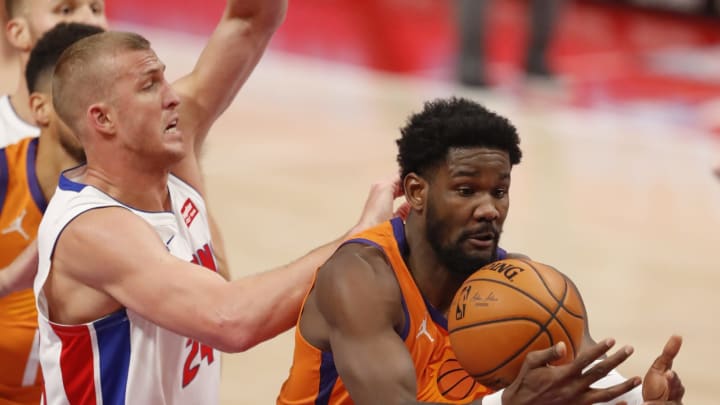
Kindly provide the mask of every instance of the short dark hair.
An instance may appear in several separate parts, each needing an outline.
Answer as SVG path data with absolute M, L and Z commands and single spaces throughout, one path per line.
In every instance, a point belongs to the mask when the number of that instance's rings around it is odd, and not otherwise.
M 37 90 L 38 85 L 42 78 L 50 77 L 60 56 L 66 48 L 83 38 L 105 31 L 100 27 L 76 23 L 59 23 L 40 38 L 32 50 L 27 64 L 25 74 L 28 90 L 31 93 Z
M 516 128 L 505 118 L 468 99 L 452 97 L 448 99 L 436 99 L 425 103 L 422 111 L 409 117 L 406 124 L 401 130 L 401 137 L 396 141 L 398 148 L 397 160 L 402 178 L 413 172 L 421 175 L 427 175 L 427 171 L 446 159 L 449 149 L 456 147 L 482 147 L 507 151 L 512 165 L 519 163 L 522 155 L 519 145 L 520 141 Z

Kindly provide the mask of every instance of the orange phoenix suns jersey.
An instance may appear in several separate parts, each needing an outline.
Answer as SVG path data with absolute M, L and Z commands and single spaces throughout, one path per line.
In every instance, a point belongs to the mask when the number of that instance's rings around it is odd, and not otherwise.
M 35 161 L 38 142 L 38 138 L 26 138 L 0 150 L 0 268 L 6 267 L 35 239 L 42 216 L 47 204 L 40 188 L 35 171 Z M 8 403 L 35 404 L 39 403 L 42 385 L 39 371 L 37 321 L 37 315 L 32 288 L 0 298 L 0 405 Z
M 382 250 L 394 270 L 402 295 L 402 304 L 406 319 L 404 330 L 398 332 L 412 358 L 415 367 L 417 386 L 417 400 L 422 401 L 453 404 L 465 403 L 488 394 L 491 390 L 479 384 L 460 367 L 451 349 L 447 329 L 447 319 L 423 297 L 403 259 L 408 251 L 405 237 L 404 224 L 400 218 L 395 218 L 361 233 L 345 243 L 360 243 L 370 245 Z M 298 325 L 295 332 L 295 344 L 293 364 L 288 378 L 282 387 L 276 404 L 289 405 L 345 405 L 353 403 L 335 367 L 332 352 L 322 352 L 308 343 L 301 334 Z

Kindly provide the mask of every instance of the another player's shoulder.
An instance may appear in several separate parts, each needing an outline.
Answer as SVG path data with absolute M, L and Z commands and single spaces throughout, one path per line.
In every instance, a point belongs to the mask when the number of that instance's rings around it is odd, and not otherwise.
M 378 246 L 355 243 L 347 243 L 339 248 L 318 271 L 317 284 L 318 288 L 345 286 L 349 288 L 360 285 L 369 286 L 379 293 L 383 291 L 399 291 L 399 287 L 392 268 L 383 251 Z
M 381 275 L 385 275 L 391 266 L 384 252 L 380 246 L 368 244 L 356 243 L 346 243 L 341 246 L 335 252 L 321 268 L 321 272 L 324 270 L 331 273 L 337 269 L 350 268 L 362 272 L 366 272 L 378 273 Z

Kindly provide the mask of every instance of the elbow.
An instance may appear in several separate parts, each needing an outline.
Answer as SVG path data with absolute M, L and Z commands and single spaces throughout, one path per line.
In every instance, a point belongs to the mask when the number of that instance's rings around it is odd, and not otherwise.
M 259 343 L 258 338 L 258 326 L 253 324 L 252 320 L 246 319 L 233 319 L 221 316 L 217 318 L 213 326 L 214 334 L 215 348 L 223 352 L 230 353 L 236 353 L 243 352 L 253 347 Z

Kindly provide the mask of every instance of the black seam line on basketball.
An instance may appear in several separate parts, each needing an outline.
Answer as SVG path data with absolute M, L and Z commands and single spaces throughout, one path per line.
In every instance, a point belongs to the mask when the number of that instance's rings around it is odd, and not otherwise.
M 570 287 L 566 276 L 558 271 L 558 273 L 563 279 L 563 290 L 562 297 L 557 298 L 545 281 L 545 278 L 532 263 L 522 259 L 517 259 L 520 261 L 528 265 L 533 270 L 545 287 L 545 288 L 558 306 L 551 318 L 545 326 L 546 328 L 554 318 L 560 326 L 567 337 L 574 354 L 577 353 L 575 349 L 575 343 L 570 336 L 570 332 L 562 321 L 557 318 L 557 314 L 560 310 L 560 308 L 564 309 L 568 314 L 573 315 L 565 306 L 565 300 L 567 297 Z M 551 337 L 550 344 L 556 344 Z
M 576 318 L 580 319 L 584 319 L 584 317 L 582 315 L 574 313 L 575 312 L 571 311 L 566 307 L 565 307 L 563 303 L 563 309 L 570 315 Z M 563 277 L 566 283 L 568 290 L 570 287 L 570 283 L 568 278 L 563 275 Z
M 552 315 L 553 311 L 538 300 L 521 289 L 503 281 L 485 278 L 472 278 L 474 279 L 467 280 L 463 283 L 465 284 L 476 281 L 486 281 L 502 285 L 511 288 L 524 295 L 533 301 L 537 304 L 549 314 Z
M 540 280 L 547 291 L 553 299 L 555 299 L 556 303 L 562 303 L 562 301 L 558 301 L 558 299 L 554 294 L 547 284 L 545 279 L 544 278 L 533 264 L 523 259 L 519 258 L 517 260 L 522 262 L 529 266 L 535 273 Z M 565 283 L 565 287 L 567 290 L 567 283 Z
M 568 314 L 576 318 L 583 319 L 584 317 L 580 315 L 576 314 L 568 309 L 564 304 L 564 299 L 567 295 L 568 288 L 569 288 L 566 276 L 558 271 L 558 273 L 562 276 L 565 283 L 565 294 L 562 301 L 558 301 L 548 286 L 544 278 L 533 264 L 521 258 L 517 258 L 519 259 L 514 259 L 524 263 L 531 267 L 543 284 L 546 289 L 549 293 L 561 306 Z
M 569 287 L 568 286 L 567 279 L 563 276 L 564 288 L 563 293 L 559 300 L 553 294 L 545 283 L 544 279 L 542 276 L 532 264 L 527 263 L 536 273 L 541 280 L 552 297 L 555 299 L 557 306 L 555 310 L 550 317 L 543 326 L 543 330 L 547 330 L 548 327 L 553 320 L 555 320 L 561 328 L 565 334 L 567 336 L 574 354 L 576 353 L 575 345 L 570 335 L 568 330 L 564 324 L 561 320 L 557 318 L 557 314 L 560 310 L 564 308 L 563 304 L 567 296 L 568 291 Z M 555 344 L 554 339 L 552 339 L 551 334 L 547 334 L 550 336 L 550 344 L 553 345 Z
M 466 379 L 469 378 L 473 378 L 469 375 L 466 376 L 460 379 L 454 384 L 450 387 L 444 391 L 442 393 L 443 397 L 445 395 L 452 390 Z
M 531 323 L 536 324 L 537 326 L 542 328 L 543 324 L 535 319 L 523 317 L 507 317 L 495 320 L 479 322 L 474 323 L 462 326 L 457 328 L 449 333 L 454 333 L 465 329 L 472 328 L 477 326 L 481 326 L 510 321 L 527 321 Z
M 548 291 L 558 305 L 557 306 L 554 311 L 552 311 L 539 301 L 519 288 L 505 282 L 497 280 L 484 278 L 472 278 L 474 279 L 464 281 L 465 283 L 477 281 L 488 281 L 508 287 L 515 290 L 529 298 L 546 311 L 550 316 L 544 325 L 542 325 L 540 330 L 529 342 L 525 347 L 526 347 L 539 336 L 542 332 L 555 319 L 569 339 L 574 354 L 575 352 L 575 347 L 568 330 L 564 324 L 557 318 L 557 314 L 561 308 L 565 308 L 562 304 L 567 294 L 568 290 L 567 280 L 563 278 L 565 285 L 563 296 L 561 297 L 562 301 L 558 301 L 549 289 Z M 480 324 L 474 324 L 472 325 L 468 325 L 448 331 L 448 333 L 453 333 L 458 330 L 464 329 L 472 326 L 476 326 Z M 542 281 L 547 289 L 547 286 L 537 270 L 531 264 L 527 263 Z M 550 339 L 552 345 L 554 344 L 553 339 Z M 514 358 L 519 352 L 512 357 L 510 359 Z M 503 318 L 507 320 L 509 318 Z
M 526 344 L 516 351 L 512 356 L 508 356 L 505 361 L 494 368 L 484 373 L 472 375 L 476 378 L 484 376 L 494 372 L 503 367 L 513 360 L 536 340 L 543 332 L 547 332 L 548 325 L 554 320 L 556 320 L 563 330 L 571 343 L 573 349 L 573 353 L 575 353 L 575 348 L 569 333 L 563 324 L 557 318 L 557 314 L 562 307 L 561 305 L 562 301 L 558 302 L 556 297 L 551 292 L 550 294 L 556 302 L 557 306 L 554 311 L 551 311 L 536 299 L 518 288 L 501 281 L 486 279 L 484 281 L 491 281 L 514 289 L 536 302 L 539 306 L 547 311 L 550 316 L 543 326 L 541 325 L 540 330 L 526 342 Z M 567 281 L 565 281 L 565 291 L 561 298 L 563 301 L 567 293 Z M 536 269 L 533 269 L 542 281 L 542 277 L 538 274 Z M 531 322 L 538 324 L 540 323 L 530 319 Z M 554 344 L 553 339 L 550 338 L 551 345 Z M 469 325 L 464 325 L 462 329 L 469 327 Z M 508 318 L 503 318 L 502 322 L 508 320 Z M 453 333 L 458 329 L 456 329 L 448 333 Z M 478 279 L 474 279 L 471 281 L 475 281 Z M 494 321 L 495 322 L 499 322 L 499 320 Z
M 500 369 L 506 365 L 513 360 L 536 340 L 541 335 L 548 332 L 545 328 L 541 327 L 541 328 L 532 338 L 528 339 L 527 343 L 510 356 L 508 356 L 503 362 L 492 369 L 483 373 L 477 374 L 472 374 L 473 378 L 478 378 L 492 373 Z M 539 324 L 539 322 L 530 319 L 526 319 L 532 322 Z M 505 318 L 502 320 L 505 321 L 509 319 Z

